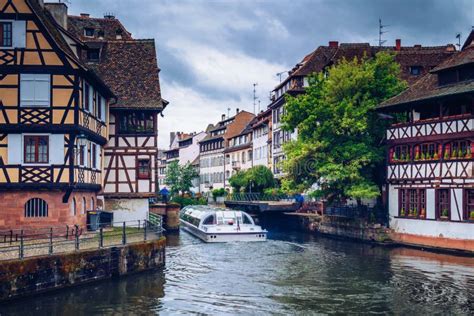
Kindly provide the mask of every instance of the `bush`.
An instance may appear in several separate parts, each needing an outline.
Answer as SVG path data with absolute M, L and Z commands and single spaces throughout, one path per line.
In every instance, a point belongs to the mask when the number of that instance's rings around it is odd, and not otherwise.
M 174 196 L 171 202 L 174 203 L 179 204 L 181 208 L 182 208 L 189 205 L 207 205 L 207 200 L 204 198 L 197 198 L 199 199 L 188 197 L 178 196 Z
M 227 191 L 223 188 L 219 188 L 221 189 L 216 189 L 212 190 L 212 194 L 214 198 L 226 196 L 227 195 Z

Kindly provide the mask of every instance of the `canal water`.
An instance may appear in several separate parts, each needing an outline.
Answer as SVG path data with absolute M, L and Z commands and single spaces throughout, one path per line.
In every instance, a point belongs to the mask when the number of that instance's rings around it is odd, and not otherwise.
M 269 232 L 269 242 L 259 243 L 205 244 L 184 232 L 179 236 L 171 236 L 168 241 L 166 270 L 133 275 L 120 280 L 113 280 L 47 294 L 34 298 L 13 302 L 0 307 L 0 315 L 116 315 L 120 314 L 133 315 L 159 314 L 164 315 L 188 314 L 211 315 L 249 315 L 272 314 L 277 315 L 296 314 L 301 315 L 324 314 L 369 314 L 428 315 L 447 314 L 466 315 L 474 313 L 474 258 L 459 257 L 437 254 L 410 249 L 390 249 L 347 241 L 337 240 L 300 233 L 275 229 Z

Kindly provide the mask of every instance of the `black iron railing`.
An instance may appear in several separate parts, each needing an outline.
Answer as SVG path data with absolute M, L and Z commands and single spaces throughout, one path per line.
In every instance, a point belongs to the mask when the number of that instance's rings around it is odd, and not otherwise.
M 273 195 L 274 194 L 252 193 L 233 193 L 227 195 L 226 198 L 227 201 L 242 201 L 247 202 L 268 201 L 273 201 L 290 200 L 294 199 L 290 196 L 281 194 L 277 194 Z
M 141 220 L 122 222 L 113 222 L 101 223 L 97 226 L 98 230 L 93 230 L 83 229 L 77 225 L 23 230 L 6 230 L 0 231 L 0 260 L 21 259 L 28 257 L 41 256 L 74 251 L 85 249 L 94 249 L 111 247 L 160 238 L 163 232 L 161 218 L 153 217 L 153 220 Z

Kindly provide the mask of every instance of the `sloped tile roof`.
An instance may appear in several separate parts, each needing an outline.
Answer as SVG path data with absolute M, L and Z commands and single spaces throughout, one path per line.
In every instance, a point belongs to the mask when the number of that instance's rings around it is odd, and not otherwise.
M 438 77 L 437 72 L 432 72 L 427 74 L 406 90 L 394 97 L 385 101 L 379 105 L 378 109 L 384 109 L 395 106 L 409 103 L 419 101 L 437 98 L 452 95 L 468 93 L 474 92 L 474 81 L 465 81 L 443 86 L 438 86 Z M 465 64 L 470 60 L 470 63 L 474 62 L 474 46 L 469 46 L 464 50 L 455 54 L 443 63 L 443 67 L 436 68 L 436 71 Z
M 100 58 L 98 62 L 87 62 L 87 66 L 95 70 L 111 89 L 117 97 L 117 102 L 111 105 L 111 109 L 130 109 L 161 110 L 169 103 L 161 98 L 159 75 L 159 70 L 156 54 L 155 43 L 153 39 L 133 39 L 131 35 L 123 26 L 118 19 L 104 18 L 85 18 L 74 16 L 68 16 L 68 27 L 69 31 L 85 41 L 89 48 L 100 48 Z M 96 34 L 101 29 L 104 33 L 104 38 L 100 40 L 97 36 L 93 38 L 85 37 L 83 31 L 85 27 L 95 28 Z M 115 39 L 117 29 L 122 29 L 122 39 Z M 86 59 L 85 51 L 82 59 Z

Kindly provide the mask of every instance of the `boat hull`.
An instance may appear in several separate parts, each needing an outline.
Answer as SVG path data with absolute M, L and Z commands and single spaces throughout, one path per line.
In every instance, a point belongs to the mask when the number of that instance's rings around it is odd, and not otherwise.
M 221 232 L 206 232 L 197 228 L 193 225 L 185 221 L 181 220 L 182 228 L 186 231 L 198 238 L 207 243 L 214 243 L 237 242 L 243 241 L 245 242 L 249 242 L 266 241 L 266 231 L 246 232 L 229 233 Z

